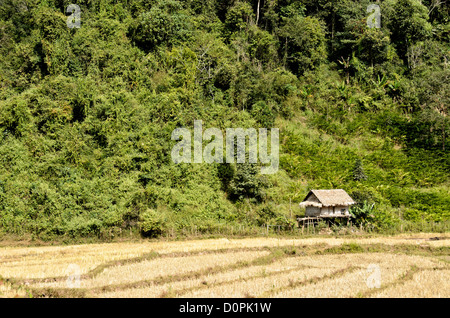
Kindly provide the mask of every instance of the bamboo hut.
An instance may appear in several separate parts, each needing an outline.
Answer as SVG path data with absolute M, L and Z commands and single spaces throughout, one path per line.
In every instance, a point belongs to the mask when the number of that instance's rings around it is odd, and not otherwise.
M 311 219 L 332 218 L 350 218 L 349 207 L 356 203 L 343 189 L 332 189 L 330 190 L 310 190 L 304 200 L 300 203 L 300 207 L 305 207 L 305 218 L 301 218 L 297 219 L 299 222 Z

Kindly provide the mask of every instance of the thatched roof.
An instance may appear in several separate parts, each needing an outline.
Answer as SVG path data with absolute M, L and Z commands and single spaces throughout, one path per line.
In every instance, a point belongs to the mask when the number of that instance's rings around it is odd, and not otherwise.
M 344 206 L 351 205 L 356 203 L 346 192 L 345 190 L 341 189 L 333 189 L 331 190 L 310 190 L 310 191 L 305 198 L 300 204 L 300 206 L 314 206 L 318 207 L 327 206 Z M 318 203 L 317 201 L 313 199 L 317 199 Z

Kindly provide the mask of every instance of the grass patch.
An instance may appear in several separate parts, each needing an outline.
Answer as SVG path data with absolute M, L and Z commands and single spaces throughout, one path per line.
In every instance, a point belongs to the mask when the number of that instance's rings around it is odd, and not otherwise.
M 328 248 L 323 251 L 318 251 L 317 254 L 332 254 L 353 253 L 361 253 L 365 251 L 363 247 L 356 243 L 352 242 L 350 243 L 345 243 L 341 245 Z

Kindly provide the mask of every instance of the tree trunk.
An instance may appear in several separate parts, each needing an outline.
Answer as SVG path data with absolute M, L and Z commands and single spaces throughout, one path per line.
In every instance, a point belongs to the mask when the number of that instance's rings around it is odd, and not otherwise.
M 256 25 L 258 25 L 259 18 L 260 12 L 260 0 L 258 0 L 257 7 L 257 14 L 256 21 Z
M 335 17 L 336 15 L 334 10 L 333 9 L 332 17 L 331 34 L 331 52 L 334 53 L 334 43 L 335 27 L 335 19 L 336 21 Z
M 287 53 L 288 49 L 288 39 L 286 36 L 285 43 L 285 47 L 284 62 L 284 66 L 286 69 L 287 65 L 287 59 L 288 51 Z

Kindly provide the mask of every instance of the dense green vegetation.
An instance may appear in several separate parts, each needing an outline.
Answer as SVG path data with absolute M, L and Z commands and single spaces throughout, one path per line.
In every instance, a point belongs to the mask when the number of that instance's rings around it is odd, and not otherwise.
M 371 1 L 323 0 L 148 0 L 2 0 L 0 9 L 0 233 L 18 235 L 31 234 L 38 238 L 104 236 L 130 229 L 146 236 L 157 236 L 172 230 L 176 233 L 194 227 L 201 232 L 214 232 L 230 225 L 294 224 L 291 217 L 301 212 L 297 205 L 311 188 L 343 188 L 360 203 L 354 210 L 358 222 L 375 230 L 397 229 L 400 224 L 412 225 L 446 221 L 450 215 L 449 177 L 450 173 L 448 107 L 450 100 L 450 7 L 444 1 L 426 0 L 386 0 L 377 2 L 381 8 L 381 28 L 368 28 L 366 10 Z M 171 159 L 171 132 L 178 127 L 192 128 L 195 119 L 203 120 L 203 128 L 280 128 L 280 169 L 275 175 L 260 175 L 254 164 L 174 164 Z M 81 7 L 81 28 L 68 28 L 66 8 L 72 2 Z

